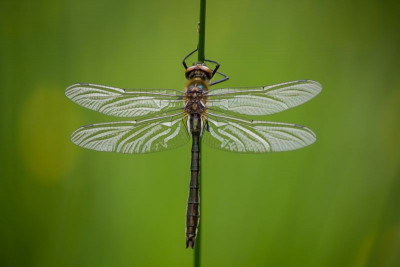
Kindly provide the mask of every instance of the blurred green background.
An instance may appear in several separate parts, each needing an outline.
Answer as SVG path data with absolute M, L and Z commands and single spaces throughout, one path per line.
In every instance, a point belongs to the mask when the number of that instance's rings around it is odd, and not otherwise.
M 222 71 L 232 78 L 222 86 L 241 86 L 264 85 L 299 79 L 314 79 L 323 84 L 323 92 L 310 102 L 291 110 L 265 118 L 272 121 L 293 122 L 308 126 L 316 132 L 318 139 L 314 145 L 298 151 L 259 155 L 247 155 L 221 152 L 204 146 L 202 185 L 203 266 L 400 266 L 400 140 L 399 136 L 400 94 L 400 6 L 398 1 L 319 1 L 209 0 L 207 4 L 206 57 L 222 62 Z M 129 88 L 163 88 L 182 89 L 185 83 L 181 58 L 197 46 L 197 28 L 199 1 L 95 1 L 59 0 L 21 1 L 1 0 L 0 5 L 0 152 L 0 266 L 191 266 L 193 252 L 185 247 L 185 213 L 189 182 L 190 146 L 168 152 L 144 155 L 129 155 L 89 151 L 73 145 L 69 140 L 71 132 L 84 124 L 118 120 L 80 107 L 67 99 L 63 93 L 68 84 L 87 82 Z

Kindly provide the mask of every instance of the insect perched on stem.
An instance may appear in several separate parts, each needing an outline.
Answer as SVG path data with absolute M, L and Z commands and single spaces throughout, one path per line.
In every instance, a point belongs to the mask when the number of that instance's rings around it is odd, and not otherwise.
M 312 144 L 316 139 L 316 135 L 308 128 L 295 124 L 271 122 L 260 120 L 246 120 L 236 115 L 256 116 L 273 114 L 302 104 L 317 95 L 322 89 L 320 83 L 310 80 L 301 80 L 266 86 L 243 88 L 234 88 L 210 89 L 211 86 L 227 80 L 228 76 L 218 71 L 220 64 L 207 58 L 204 62 L 217 65 L 212 69 L 203 63 L 196 63 L 188 67 L 186 61 L 197 49 L 185 56 L 183 62 L 187 81 L 184 91 L 168 89 L 125 89 L 85 83 L 76 84 L 66 88 L 66 96 L 79 105 L 112 116 L 135 118 L 132 120 L 86 125 L 72 132 L 71 141 L 82 147 L 95 150 L 137 154 L 163 151 L 183 146 L 192 138 L 191 163 L 191 177 L 186 219 L 186 247 L 194 247 L 200 217 L 199 178 L 200 156 L 200 142 L 221 150 L 243 153 L 261 153 L 294 150 Z M 219 80 L 210 82 L 217 73 L 223 77 Z

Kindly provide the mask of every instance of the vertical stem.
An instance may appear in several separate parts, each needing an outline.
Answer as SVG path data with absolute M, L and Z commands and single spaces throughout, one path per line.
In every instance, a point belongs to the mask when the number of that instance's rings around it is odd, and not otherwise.
M 198 228 L 198 232 L 196 240 L 194 255 L 194 267 L 201 267 L 201 248 L 202 224 L 201 222 L 203 217 L 202 208 L 204 204 L 204 200 L 202 198 L 202 190 L 203 186 L 201 177 L 202 173 L 202 162 L 201 164 L 202 156 L 201 140 L 200 138 L 199 146 L 200 154 L 200 158 L 199 162 L 200 166 L 199 177 L 199 182 L 200 186 L 199 195 L 201 203 L 200 206 L 200 222 Z M 199 30 L 198 54 L 198 62 L 204 62 L 205 58 L 205 31 L 206 9 L 206 0 L 200 0 L 200 7 Z
M 205 31 L 206 11 L 206 0 L 200 0 L 200 10 L 199 29 L 199 33 L 198 52 L 198 61 L 200 62 L 204 62 L 205 56 Z

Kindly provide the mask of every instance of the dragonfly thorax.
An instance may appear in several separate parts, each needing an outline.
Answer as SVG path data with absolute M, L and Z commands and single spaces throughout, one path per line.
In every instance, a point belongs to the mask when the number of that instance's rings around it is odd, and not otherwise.
M 203 80 L 200 78 L 194 78 L 189 80 L 185 89 L 185 102 L 184 109 L 187 114 L 202 114 L 205 112 L 207 95 L 209 87 L 209 83 L 208 80 Z

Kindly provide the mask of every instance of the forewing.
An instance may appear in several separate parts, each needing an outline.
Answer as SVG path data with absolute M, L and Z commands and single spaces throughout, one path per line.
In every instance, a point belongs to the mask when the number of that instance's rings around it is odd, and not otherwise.
M 81 127 L 71 134 L 71 141 L 75 144 L 85 148 L 100 151 L 104 151 L 135 154 L 139 154 L 162 151 L 179 147 L 187 143 L 189 139 L 188 133 L 183 121 L 183 113 L 173 115 L 160 117 L 161 118 L 138 121 L 130 121 L 103 123 L 89 125 Z
M 251 153 L 259 153 L 285 151 L 298 149 L 312 144 L 316 139 L 316 135 L 311 130 L 306 127 L 294 124 L 270 122 L 264 121 L 250 121 L 217 115 L 208 114 L 208 131 L 203 132 L 202 142 L 214 148 L 232 152 Z
M 209 93 L 208 108 L 214 112 L 219 111 L 219 112 L 228 113 L 250 115 L 266 115 L 275 113 L 300 105 L 314 97 L 322 90 L 322 86 L 318 82 L 310 80 L 300 80 L 267 86 L 250 88 L 227 88 L 211 90 Z
M 139 117 L 151 114 L 162 113 L 173 110 L 177 110 L 183 107 L 183 93 L 175 90 L 167 89 L 124 89 L 100 85 L 83 83 L 70 86 L 65 91 L 66 96 L 76 103 L 84 107 L 109 115 L 121 117 Z

